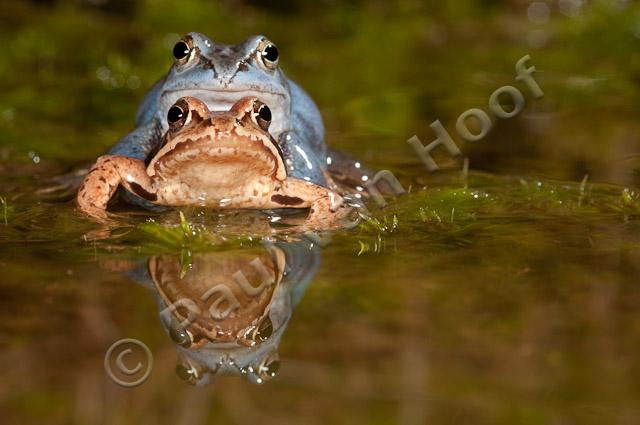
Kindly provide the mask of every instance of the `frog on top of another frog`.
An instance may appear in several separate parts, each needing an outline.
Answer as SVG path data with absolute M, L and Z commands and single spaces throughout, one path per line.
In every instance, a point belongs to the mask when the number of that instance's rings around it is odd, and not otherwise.
M 332 190 L 307 180 L 290 176 L 287 171 L 280 148 L 268 130 L 272 121 L 272 111 L 256 97 L 243 97 L 227 111 L 210 111 L 201 100 L 191 97 L 177 99 L 167 114 L 168 130 L 161 141 L 159 150 L 147 161 L 120 155 L 107 155 L 100 157 L 88 173 L 77 194 L 77 204 L 81 210 L 98 221 L 108 223 L 107 207 L 110 200 L 120 186 L 155 205 L 168 206 L 195 205 L 220 209 L 310 209 L 305 223 L 306 228 L 327 229 L 343 225 L 351 210 L 344 202 L 344 198 Z
M 279 52 L 276 46 L 264 36 L 252 36 L 239 45 L 216 44 L 203 34 L 191 32 L 176 43 L 173 49 L 174 63 L 166 76 L 156 83 L 145 97 L 137 112 L 136 129 L 123 138 L 110 150 L 108 154 L 127 156 L 146 161 L 154 156 L 168 127 L 165 117 L 170 107 L 180 98 L 188 96 L 202 100 L 210 110 L 227 110 L 241 98 L 249 96 L 256 97 L 270 108 L 272 115 L 270 131 L 282 151 L 288 175 L 326 187 L 330 185 L 326 178 L 327 164 L 340 159 L 330 158 L 324 139 L 324 126 L 319 110 L 308 94 L 295 83 L 287 78 L 279 66 Z M 125 193 L 129 201 L 148 208 L 153 208 L 146 200 Z M 361 170 L 353 170 L 358 176 L 366 174 Z M 335 157 L 343 157 L 337 153 L 331 155 Z M 340 170 L 339 175 L 345 175 L 344 170 Z

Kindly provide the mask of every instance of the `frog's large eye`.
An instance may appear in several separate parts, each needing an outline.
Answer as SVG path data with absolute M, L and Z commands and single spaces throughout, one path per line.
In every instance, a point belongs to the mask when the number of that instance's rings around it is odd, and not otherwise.
M 169 110 L 167 114 L 167 121 L 171 130 L 177 130 L 181 128 L 185 125 L 189 113 L 188 104 L 182 99 L 181 99 L 173 105 Z
M 270 108 L 265 104 L 259 101 L 255 101 L 252 116 L 253 121 L 262 129 L 267 131 L 270 125 L 272 118 L 272 114 Z
M 189 59 L 191 55 L 193 48 L 193 41 L 188 37 L 181 40 L 176 43 L 173 48 L 173 55 L 176 61 L 181 64 L 186 63 Z
M 271 69 L 275 69 L 277 66 L 279 58 L 279 53 L 277 47 L 271 42 L 266 41 L 260 44 L 258 51 L 259 55 L 262 61 L 267 68 Z

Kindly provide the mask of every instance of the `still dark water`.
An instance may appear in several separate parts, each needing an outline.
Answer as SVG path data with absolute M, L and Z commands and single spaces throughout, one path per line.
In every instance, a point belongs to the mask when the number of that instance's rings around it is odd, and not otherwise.
M 369 424 L 637 424 L 640 420 L 640 200 L 639 195 L 640 7 L 629 1 L 484 1 L 480 2 L 384 1 L 316 2 L 192 1 L 53 1 L 3 2 L 0 6 L 0 197 L 0 361 L 0 422 L 4 424 L 205 424 L 214 423 Z M 286 232 L 266 238 L 260 214 L 223 214 L 190 209 L 151 215 L 139 211 L 125 215 L 120 226 L 107 237 L 76 211 L 70 195 L 44 193 L 51 177 L 88 165 L 131 129 L 138 101 L 171 64 L 171 47 L 181 33 L 196 30 L 224 42 L 239 42 L 249 34 L 264 33 L 278 44 L 283 69 L 312 95 L 322 109 L 329 145 L 352 153 L 371 166 L 392 171 L 409 193 L 390 199 L 384 209 L 370 202 L 371 216 L 356 228 L 314 236 Z M 482 141 L 468 144 L 455 132 L 458 115 L 471 108 L 488 110 L 489 95 L 508 84 L 524 93 L 524 111 L 516 117 L 499 121 Z M 105 371 L 104 356 L 113 343 L 128 337 L 146 344 L 154 360 L 147 380 L 132 389 L 116 385 Z M 428 124 L 439 119 L 470 162 L 468 174 L 442 149 L 433 155 L 444 170 L 430 173 L 406 141 L 415 134 L 426 144 L 437 137 Z M 536 100 L 516 76 L 515 63 L 528 53 L 544 96 Z M 187 297 L 200 313 L 188 334 L 173 314 L 162 313 L 168 304 Z M 128 368 L 147 361 L 138 351 L 122 359 Z M 222 342 L 207 345 L 205 336 L 217 333 Z M 218 330 L 205 316 L 219 313 Z M 239 343 L 226 336 L 246 329 Z M 119 378 L 139 379 L 143 370 Z M 198 348 L 183 348 L 190 339 Z M 176 315 L 189 315 L 184 305 Z

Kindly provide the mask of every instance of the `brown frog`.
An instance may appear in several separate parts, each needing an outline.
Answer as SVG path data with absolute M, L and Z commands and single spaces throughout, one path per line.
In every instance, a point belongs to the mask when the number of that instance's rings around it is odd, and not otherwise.
M 244 97 L 234 104 L 229 111 L 218 112 L 210 111 L 204 102 L 192 97 L 182 97 L 168 110 L 167 119 L 169 128 L 156 152 L 151 154 L 147 161 L 119 155 L 106 155 L 99 158 L 86 177 L 77 195 L 77 204 L 82 211 L 100 221 L 108 221 L 107 204 L 120 185 L 129 191 L 155 204 L 167 206 L 195 205 L 220 209 L 258 209 L 309 208 L 310 212 L 304 224 L 314 228 L 332 227 L 349 213 L 342 198 L 338 193 L 309 181 L 288 176 L 280 148 L 268 131 L 272 116 L 269 107 L 254 97 Z
M 200 348 L 210 342 L 233 342 L 241 346 L 252 346 L 271 336 L 272 324 L 268 311 L 275 292 L 283 277 L 285 264 L 285 254 L 280 249 L 268 247 L 268 249 L 199 253 L 195 255 L 188 271 L 184 272 L 184 267 L 176 257 L 171 255 L 154 256 L 149 260 L 148 269 L 158 295 L 166 307 L 160 314 L 167 322 L 172 338 L 181 346 L 193 349 Z M 171 322 L 172 317 L 181 323 L 175 328 Z

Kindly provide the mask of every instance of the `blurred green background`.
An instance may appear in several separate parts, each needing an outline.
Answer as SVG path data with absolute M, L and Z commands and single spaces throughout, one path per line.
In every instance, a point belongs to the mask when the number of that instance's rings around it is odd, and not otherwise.
M 636 424 L 640 422 L 640 279 L 639 172 L 640 4 L 621 0 L 341 1 L 43 0 L 0 2 L 0 361 L 6 367 L 0 379 L 0 424 L 65 424 L 216 423 L 369 424 Z M 112 260 L 144 261 L 148 253 L 202 249 L 175 229 L 177 213 L 156 218 L 156 225 L 137 215 L 115 236 L 95 243 L 82 238 L 93 226 L 75 211 L 71 202 L 43 199 L 33 194 L 49 177 L 89 164 L 132 128 L 137 105 L 147 89 L 171 67 L 171 46 L 181 34 L 199 30 L 218 42 L 239 43 L 251 34 L 264 33 L 279 46 L 283 70 L 310 93 L 323 112 L 329 145 L 352 153 L 374 167 L 392 170 L 412 194 L 390 201 L 386 209 L 372 208 L 374 217 L 355 230 L 337 233 L 323 255 L 323 266 L 294 315 L 281 344 L 282 372 L 276 380 L 260 388 L 240 379 L 224 379 L 203 390 L 192 389 L 175 377 L 175 348 L 158 323 L 156 307 L 148 291 L 101 265 Z M 472 145 L 455 134 L 455 119 L 468 108 L 487 108 L 490 93 L 503 85 L 516 85 L 526 95 L 526 108 L 517 118 L 499 122 L 485 139 Z M 151 347 L 157 363 L 149 382 L 133 391 L 114 386 L 102 369 L 103 354 L 114 339 L 138 337 Z M 470 160 L 471 174 L 461 179 L 457 163 L 440 150 L 435 157 L 451 171 L 428 173 L 406 141 L 415 134 L 426 144 L 435 137 L 428 125 L 438 118 Z M 534 75 L 546 96 L 536 101 L 515 78 L 515 62 L 528 53 L 539 72 Z
M 416 134 L 426 143 L 435 136 L 427 125 L 438 118 L 453 135 L 476 169 L 580 180 L 588 173 L 594 180 L 624 183 L 634 182 L 635 158 L 640 149 L 636 120 L 640 66 L 640 11 L 634 1 L 549 1 L 546 9 L 538 10 L 525 0 L 479 1 L 247 1 L 78 1 L 4 1 L 0 7 L 0 38 L 4 51 L 0 61 L 0 108 L 1 150 L 3 169 L 27 162 L 36 154 L 43 164 L 65 167 L 92 160 L 130 130 L 137 105 L 147 89 L 171 66 L 170 47 L 182 33 L 199 30 L 219 42 L 238 43 L 251 34 L 263 33 L 276 42 L 282 53 L 281 66 L 313 96 L 323 112 L 330 144 L 359 154 L 378 166 L 414 165 L 417 159 L 405 140 Z M 515 83 L 515 62 L 528 53 L 539 72 L 535 76 L 546 95 L 540 102 L 527 98 L 527 111 L 514 119 L 499 123 L 486 139 L 473 145 L 462 141 L 455 133 L 455 122 L 460 113 L 475 106 L 487 109 L 488 97 L 497 87 Z

